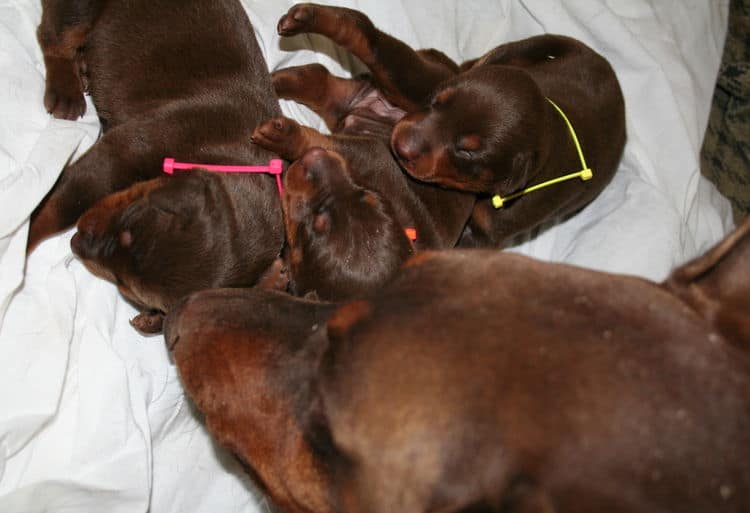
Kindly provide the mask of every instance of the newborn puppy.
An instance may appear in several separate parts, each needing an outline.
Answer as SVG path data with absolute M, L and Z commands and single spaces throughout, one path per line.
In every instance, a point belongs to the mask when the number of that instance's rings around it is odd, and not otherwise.
M 415 238 L 415 249 L 439 249 L 455 247 L 475 202 L 473 195 L 418 182 L 405 175 L 396 163 L 388 147 L 390 128 L 405 113 L 381 97 L 369 81 L 362 79 L 347 80 L 332 76 L 320 64 L 282 69 L 273 74 L 274 85 L 279 96 L 305 104 L 321 115 L 334 133 L 328 136 L 283 117 L 269 120 L 256 128 L 252 138 L 255 143 L 291 161 L 301 160 L 294 178 L 288 178 L 287 196 L 284 200 L 288 241 L 288 265 L 296 292 L 301 293 L 316 291 L 320 298 L 338 300 L 362 295 L 385 283 L 412 250 L 404 233 L 408 230 Z
M 169 314 L 165 334 L 186 389 L 206 416 L 210 430 L 264 479 L 285 478 L 276 500 L 296 498 L 290 511 L 343 511 L 376 513 L 398 511 L 553 511 L 562 513 L 671 511 L 741 513 L 750 507 L 750 220 L 705 255 L 675 270 L 664 283 L 541 262 L 517 254 L 488 251 L 424 252 L 412 258 L 393 281 L 368 298 L 335 308 L 256 289 L 249 291 L 223 290 L 196 293 Z M 283 443 L 267 444 L 262 436 L 284 425 L 276 435 Z M 316 468 L 306 476 L 289 471 Z M 261 433 L 257 447 L 248 446 Z
M 383 138 L 354 136 L 343 134 L 325 135 L 312 128 L 303 126 L 290 118 L 278 117 L 259 124 L 251 138 L 256 144 L 292 161 L 299 159 L 310 149 L 318 147 L 338 153 L 345 160 L 345 167 L 353 182 L 361 187 L 379 194 L 391 203 L 398 222 L 405 228 L 415 228 L 417 233 L 417 249 L 453 247 L 457 241 L 472 209 L 474 200 L 473 196 L 459 191 L 451 191 L 412 180 L 402 172 L 391 156 L 386 142 Z
M 130 323 L 142 333 L 160 333 L 163 316 L 179 298 L 196 290 L 226 286 L 253 286 L 272 271 L 272 262 L 279 256 L 284 227 L 276 226 L 277 200 L 271 195 L 242 196 L 238 194 L 227 194 L 224 178 L 214 173 L 194 171 L 137 183 L 127 189 L 106 196 L 83 214 L 77 224 L 78 230 L 71 240 L 71 249 L 92 273 L 117 284 L 119 291 L 142 311 Z
M 323 34 L 349 50 L 372 70 L 375 82 L 388 99 L 410 113 L 396 124 L 391 137 L 391 148 L 404 170 L 419 180 L 477 194 L 478 199 L 461 245 L 503 247 L 514 237 L 544 223 L 574 213 L 593 200 L 610 181 L 617 168 L 625 143 L 624 100 L 616 77 L 608 61 L 580 42 L 564 36 L 543 35 L 499 46 L 482 57 L 462 64 L 460 73 L 450 73 L 451 67 L 438 67 L 407 46 L 377 30 L 366 16 L 353 10 L 298 3 L 279 22 L 279 34 L 292 35 L 308 32 Z M 512 196 L 525 189 L 582 170 L 593 170 L 592 178 L 568 180 L 519 197 Z
M 399 267 L 413 252 L 412 245 L 389 202 L 375 192 L 367 190 L 355 184 L 341 155 L 321 148 L 312 148 L 289 167 L 285 181 L 284 213 L 287 237 L 288 270 L 290 274 L 290 291 L 300 295 L 314 293 L 320 299 L 341 300 L 366 294 L 375 290 L 393 276 Z
M 287 179 L 284 207 L 288 247 L 285 253 L 294 291 L 300 294 L 314 291 L 321 299 L 338 300 L 363 295 L 385 283 L 413 250 L 406 234 L 407 230 L 415 236 L 414 249 L 453 248 L 457 242 L 473 207 L 474 197 L 459 191 L 450 191 L 411 180 L 400 169 L 389 152 L 386 139 L 337 134 L 326 135 L 287 118 L 279 117 L 260 124 L 253 133 L 253 141 L 295 163 L 295 175 Z
M 38 36 L 47 69 L 45 106 L 56 117 L 75 119 L 84 111 L 84 81 L 102 119 L 103 135 L 80 159 L 65 168 L 55 186 L 32 216 L 28 246 L 29 252 L 43 239 L 74 224 L 84 212 L 71 247 L 91 270 L 116 282 L 125 295 L 147 310 L 165 311 L 180 295 L 208 286 L 252 286 L 279 255 L 283 242 L 282 214 L 273 178 L 261 175 L 224 175 L 195 170 L 127 189 L 135 183 L 162 176 L 162 161 L 167 156 L 183 161 L 211 164 L 264 164 L 275 155 L 252 144 L 248 137 L 259 121 L 281 114 L 267 68 L 247 16 L 238 1 L 134 0 L 126 3 L 101 0 L 89 2 L 45 0 Z M 150 331 L 157 329 L 147 312 L 141 327 Z M 104 198 L 117 191 L 126 191 L 112 198 Z

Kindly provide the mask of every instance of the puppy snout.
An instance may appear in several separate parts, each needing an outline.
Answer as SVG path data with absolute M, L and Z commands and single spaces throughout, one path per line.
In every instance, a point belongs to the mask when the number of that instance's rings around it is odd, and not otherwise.
M 73 236 L 70 242 L 72 252 L 82 258 L 88 258 L 92 256 L 95 251 L 95 233 L 94 235 L 95 225 L 92 223 L 83 221 L 78 224 L 76 233 Z
M 410 171 L 414 169 L 415 163 L 424 151 L 424 145 L 423 141 L 408 130 L 402 130 L 398 132 L 394 131 L 392 142 L 392 147 L 393 151 L 400 162 L 406 169 Z
M 74 254 L 80 257 L 85 257 L 86 250 L 88 246 L 86 239 L 90 239 L 90 235 L 82 232 L 78 230 L 73 236 L 70 242 L 71 248 Z

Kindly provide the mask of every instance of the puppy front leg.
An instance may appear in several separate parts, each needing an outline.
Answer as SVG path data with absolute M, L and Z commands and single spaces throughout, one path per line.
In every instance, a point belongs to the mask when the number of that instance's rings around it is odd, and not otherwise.
M 283 117 L 277 117 L 266 121 L 257 126 L 250 138 L 253 142 L 263 148 L 275 153 L 284 159 L 291 161 L 298 160 L 309 148 L 318 147 L 332 150 L 333 140 L 332 136 L 323 134 L 312 128 L 304 126 L 289 118 Z
M 74 120 L 83 115 L 85 111 L 84 89 L 79 70 L 78 55 L 79 49 L 84 45 L 89 32 L 105 0 L 74 0 L 70 1 L 52 0 L 43 0 L 42 20 L 37 30 L 37 38 L 43 53 L 46 71 L 46 82 L 44 100 L 45 108 L 56 118 Z
M 280 20 L 277 27 L 279 35 L 290 36 L 302 33 L 317 33 L 328 37 L 360 59 L 371 70 L 376 85 L 390 102 L 408 112 L 416 111 L 424 104 L 438 84 L 457 73 L 459 67 L 446 56 L 435 50 L 417 52 L 401 41 L 377 29 L 366 15 L 356 10 L 306 3 L 294 5 Z

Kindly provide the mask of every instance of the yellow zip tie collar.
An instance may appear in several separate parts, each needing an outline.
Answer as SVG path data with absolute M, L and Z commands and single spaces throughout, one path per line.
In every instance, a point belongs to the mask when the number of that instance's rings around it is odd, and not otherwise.
M 549 98 L 545 99 L 557 110 L 565 122 L 568 128 L 576 147 L 582 166 L 582 170 L 577 172 L 558 177 L 536 185 L 531 186 L 518 192 L 512 194 L 504 198 L 498 195 L 492 196 L 492 203 L 495 209 L 503 208 L 505 202 L 542 188 L 579 177 L 584 181 L 591 179 L 593 176 L 593 171 L 587 166 L 579 140 L 573 127 L 568 118 L 559 106 Z

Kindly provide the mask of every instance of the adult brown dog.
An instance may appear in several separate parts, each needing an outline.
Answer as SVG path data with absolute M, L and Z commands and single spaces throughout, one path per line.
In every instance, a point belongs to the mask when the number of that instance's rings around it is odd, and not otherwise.
M 212 164 L 263 164 L 275 155 L 252 144 L 249 137 L 257 122 L 281 114 L 267 68 L 254 35 L 252 26 L 238 1 L 162 0 L 107 1 L 45 0 L 38 35 L 47 70 L 45 105 L 55 117 L 75 119 L 84 111 L 84 85 L 89 90 L 104 128 L 104 135 L 79 159 L 68 167 L 32 217 L 29 240 L 30 251 L 44 238 L 72 225 L 83 214 L 72 242 L 73 250 L 93 272 L 117 283 L 124 295 L 146 310 L 157 310 L 156 316 L 146 314 L 135 321 L 139 328 L 149 331 L 158 329 L 160 314 L 183 294 L 204 288 L 223 286 L 249 286 L 255 283 L 278 256 L 284 240 L 279 198 L 272 177 L 257 175 L 229 176 L 195 170 L 162 179 L 162 160 L 168 156 L 184 161 Z M 134 183 L 153 179 L 130 188 Z
M 343 300 L 369 293 L 388 280 L 413 251 L 405 230 L 415 233 L 414 249 L 442 249 L 455 247 L 476 201 L 472 195 L 419 182 L 404 174 L 389 151 L 388 141 L 393 125 L 405 112 L 383 101 L 371 82 L 365 79 L 347 80 L 332 76 L 321 66 L 316 64 L 275 71 L 272 77 L 278 96 L 305 104 L 321 115 L 333 133 L 328 135 L 284 117 L 272 119 L 258 126 L 253 134 L 253 142 L 295 163 L 288 170 L 284 207 L 288 247 L 287 262 L 293 291 L 302 294 L 315 291 L 321 299 Z
M 165 333 L 187 391 L 206 415 L 208 429 L 246 462 L 280 505 L 293 512 L 491 511 L 514 512 L 619 512 L 741 513 L 750 507 L 750 220 L 705 255 L 675 270 L 663 284 L 534 260 L 520 255 L 485 251 L 424 252 L 414 257 L 392 282 L 370 298 L 335 307 L 261 290 L 215 290 L 196 293 L 169 314 Z
M 624 103 L 616 75 L 607 61 L 583 43 L 568 37 L 553 35 L 538 36 L 499 46 L 482 57 L 462 64 L 460 73 L 450 72 L 451 67 L 442 65 L 378 30 L 364 14 L 353 10 L 309 4 L 297 4 L 279 21 L 278 30 L 283 36 L 309 32 L 325 35 L 357 56 L 370 69 L 378 88 L 390 102 L 410 113 L 394 127 L 390 145 L 404 170 L 420 180 L 477 194 L 479 198 L 461 244 L 467 246 L 505 246 L 515 236 L 545 223 L 574 213 L 593 200 L 610 181 L 616 170 L 626 141 Z M 522 190 L 583 169 L 593 169 L 593 177 L 585 182 L 577 179 L 551 186 L 506 202 L 499 200 Z M 577 144 L 582 145 L 583 160 L 577 150 Z

